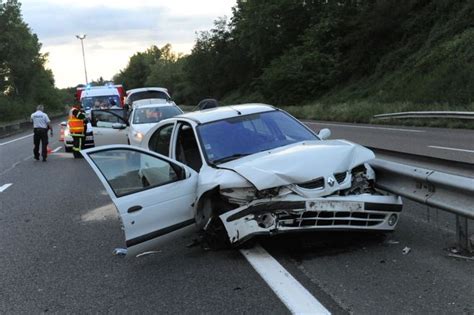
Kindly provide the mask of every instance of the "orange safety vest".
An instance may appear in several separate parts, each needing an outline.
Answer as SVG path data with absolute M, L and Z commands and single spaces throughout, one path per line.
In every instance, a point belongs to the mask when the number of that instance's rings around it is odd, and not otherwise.
M 71 134 L 83 134 L 85 130 L 84 121 L 75 117 L 76 116 L 72 115 L 72 110 L 71 112 L 68 119 L 68 123 L 69 129 Z

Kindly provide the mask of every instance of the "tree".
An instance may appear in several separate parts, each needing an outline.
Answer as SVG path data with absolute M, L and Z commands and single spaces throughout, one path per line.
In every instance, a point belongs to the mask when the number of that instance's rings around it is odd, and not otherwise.
M 23 20 L 21 13 L 21 4 L 16 0 L 8 0 L 5 2 L 0 1 L 0 120 L 8 120 L 23 115 L 33 109 L 37 103 L 45 103 L 51 111 L 60 107 L 57 97 L 57 91 L 54 86 L 54 78 L 52 72 L 44 67 L 48 56 L 40 53 L 41 45 L 37 37 Z
M 131 89 L 146 86 L 146 81 L 151 71 L 151 67 L 160 59 L 161 55 L 160 49 L 156 46 L 153 46 L 144 52 L 139 52 L 135 54 L 131 57 L 127 66 L 124 70 L 120 71 L 114 78 L 114 82 L 122 83 L 127 89 Z

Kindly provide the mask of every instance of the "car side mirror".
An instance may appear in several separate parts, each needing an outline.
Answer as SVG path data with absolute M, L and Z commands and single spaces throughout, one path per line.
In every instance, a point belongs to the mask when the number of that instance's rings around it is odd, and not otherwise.
M 318 136 L 321 140 L 325 140 L 329 138 L 331 136 L 331 132 L 330 129 L 326 128 L 319 130 Z
M 185 169 L 180 166 L 173 163 L 170 163 L 171 167 L 174 171 L 176 174 L 178 178 L 178 180 L 182 180 L 187 178 L 187 174 Z
M 125 129 L 127 127 L 126 124 L 118 123 L 114 123 L 112 126 L 113 129 Z

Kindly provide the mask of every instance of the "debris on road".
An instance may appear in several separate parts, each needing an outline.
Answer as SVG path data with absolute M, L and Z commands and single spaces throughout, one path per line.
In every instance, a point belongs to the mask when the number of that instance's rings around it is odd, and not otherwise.
M 450 253 L 457 254 L 459 253 L 459 250 L 455 247 L 453 247 L 449 249 Z
M 403 248 L 402 252 L 405 256 L 406 255 L 411 252 L 411 248 L 407 247 L 406 247 L 404 248 Z
M 187 248 L 191 248 L 196 246 L 200 244 L 202 242 L 198 239 L 193 239 L 190 243 L 186 245 Z
M 386 243 L 390 245 L 394 245 L 399 244 L 399 241 L 393 240 L 387 240 Z
M 127 249 L 121 248 L 115 248 L 113 252 L 114 257 L 115 256 L 119 256 L 123 257 L 126 256 L 127 252 Z
M 470 260 L 474 261 L 474 257 L 465 256 L 456 254 L 453 254 L 449 253 L 448 256 L 450 257 L 463 259 Z
M 136 254 L 136 258 L 140 258 L 141 257 L 150 255 L 158 253 L 162 252 L 160 251 L 162 250 L 158 250 L 156 251 L 148 251 L 141 253 L 137 255 Z

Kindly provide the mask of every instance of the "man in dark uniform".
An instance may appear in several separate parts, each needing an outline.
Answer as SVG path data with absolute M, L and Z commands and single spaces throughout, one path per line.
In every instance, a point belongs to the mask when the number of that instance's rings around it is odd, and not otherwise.
M 80 104 L 75 104 L 71 110 L 68 120 L 68 124 L 70 133 L 73 139 L 73 152 L 74 158 L 82 158 L 80 151 L 84 147 L 86 126 L 86 116 L 84 112 L 81 108 Z
M 43 112 L 45 107 L 42 105 L 37 105 L 37 111 L 31 115 L 31 121 L 33 122 L 34 132 L 34 147 L 33 151 L 35 160 L 39 160 L 40 155 L 39 150 L 40 142 L 41 144 L 41 153 L 43 162 L 46 162 L 47 158 L 48 134 L 48 130 L 51 130 L 51 136 L 53 135 L 53 131 L 50 125 L 50 120 L 47 114 Z

